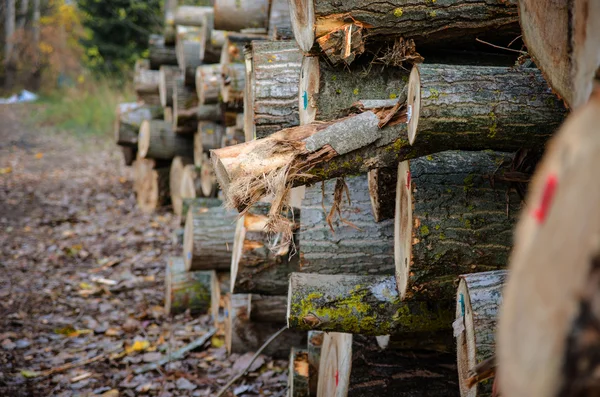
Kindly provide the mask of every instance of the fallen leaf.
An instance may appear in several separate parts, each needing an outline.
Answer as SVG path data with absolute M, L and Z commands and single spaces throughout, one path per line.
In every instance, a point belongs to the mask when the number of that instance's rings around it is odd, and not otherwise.
M 0 168 L 0 174 L 7 174 L 12 172 L 12 168 L 10 167 L 6 167 L 4 168 Z
M 225 343 L 224 338 L 216 335 L 211 338 L 211 343 L 212 347 L 217 348 L 223 347 Z
M 138 352 L 146 350 L 150 345 L 149 341 L 145 340 L 136 340 L 133 345 L 129 347 L 125 350 L 127 354 L 129 354 L 133 352 Z
M 43 157 L 43 153 L 39 152 L 35 154 L 35 158 L 38 159 L 44 158 Z
M 116 389 L 112 389 L 100 395 L 100 397 L 119 397 L 119 391 Z
M 20 373 L 23 377 L 28 378 L 34 378 L 40 376 L 40 373 L 39 373 L 35 371 L 25 370 L 21 370 Z

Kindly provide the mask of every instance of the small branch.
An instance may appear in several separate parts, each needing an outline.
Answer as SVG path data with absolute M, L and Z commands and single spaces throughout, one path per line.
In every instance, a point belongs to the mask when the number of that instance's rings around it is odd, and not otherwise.
M 520 50 L 517 50 L 501 46 L 495 45 L 491 43 L 485 41 L 478 38 L 475 39 L 475 40 L 481 43 L 491 46 L 495 48 L 501 49 L 513 52 L 519 53 L 523 55 L 528 55 L 528 52 Z

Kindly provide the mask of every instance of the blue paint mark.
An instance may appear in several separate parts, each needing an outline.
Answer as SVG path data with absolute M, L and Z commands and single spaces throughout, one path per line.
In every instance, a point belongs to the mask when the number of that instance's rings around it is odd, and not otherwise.
M 191 260 L 192 256 L 191 252 L 188 252 L 187 255 L 188 260 Z
M 461 310 L 461 315 L 464 316 L 465 314 L 465 308 L 464 295 L 461 293 L 459 297 L 459 301 Z
M 303 96 L 303 102 L 304 110 L 306 110 L 308 106 L 308 96 L 306 91 L 304 91 L 302 98 Z

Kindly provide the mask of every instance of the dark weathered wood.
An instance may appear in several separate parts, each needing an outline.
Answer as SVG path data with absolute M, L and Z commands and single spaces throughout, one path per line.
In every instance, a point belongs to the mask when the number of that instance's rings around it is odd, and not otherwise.
M 177 62 L 176 51 L 174 46 L 166 45 L 164 36 L 154 34 L 150 35 L 149 44 L 149 54 L 150 68 L 155 70 L 159 70 L 161 66 L 168 65 L 177 66 Z
M 448 151 L 401 163 L 398 168 L 397 197 L 395 235 L 396 277 L 401 298 L 410 299 L 417 297 L 441 301 L 453 299 L 455 292 L 454 280 L 461 274 L 500 269 L 506 267 L 513 240 L 513 231 L 521 206 L 521 198 L 510 186 L 512 155 L 491 151 L 477 152 Z M 528 174 L 514 174 L 523 181 L 527 180 Z
M 311 396 L 316 396 L 317 394 L 318 379 L 321 355 L 323 340 L 325 336 L 325 333 L 321 331 L 308 331 L 307 342 L 307 347 L 309 367 L 309 388 Z
M 240 31 L 247 28 L 266 28 L 268 25 L 270 0 L 216 0 L 214 7 L 214 29 L 230 31 Z
M 307 187 L 302 201 L 299 243 L 301 262 L 301 272 L 328 274 L 386 275 L 393 274 L 394 264 L 394 221 L 390 219 L 379 223 L 375 222 L 372 214 L 366 175 L 345 178 L 350 195 L 350 204 L 345 196 L 340 206 L 342 219 L 336 213 L 332 222 L 333 232 L 325 219 L 334 203 L 335 180 L 320 183 Z
M 213 104 L 209 105 L 200 105 L 187 109 L 179 109 L 176 105 L 176 110 L 173 115 L 173 127 L 177 132 L 179 134 L 189 134 L 196 133 L 198 129 L 198 122 L 203 121 L 211 121 L 216 122 L 220 121 L 222 116 L 221 111 L 221 106 L 217 104 Z
M 384 335 L 405 332 L 428 332 L 449 329 L 452 323 L 453 313 L 452 302 L 427 302 L 421 301 L 401 302 L 397 293 L 394 276 L 323 275 L 319 274 L 292 273 L 289 284 L 287 321 L 290 328 L 354 333 L 368 335 Z
M 249 307 L 249 317 L 254 322 L 275 323 L 285 325 L 286 321 L 286 310 L 287 296 L 272 296 L 253 294 L 249 294 L 248 298 L 250 302 Z
M 166 65 L 162 65 L 159 69 L 159 94 L 160 98 L 161 106 L 166 107 L 173 107 L 173 89 L 177 78 L 183 78 L 180 69 L 176 66 Z
M 119 146 L 121 147 L 121 151 L 123 155 L 123 159 L 126 166 L 131 166 L 135 160 L 137 156 L 137 147 L 129 146 Z
M 168 315 L 174 315 L 182 313 L 188 310 L 193 314 L 202 314 L 207 312 L 211 304 L 210 284 L 211 278 L 211 272 L 205 271 L 187 272 L 182 257 L 171 257 L 167 262 L 165 276 L 165 310 Z
M 290 354 L 289 360 L 288 387 L 288 396 L 301 397 L 310 397 L 309 382 L 309 371 L 308 352 L 304 349 L 300 349 L 292 348 Z
M 177 156 L 192 158 L 193 154 L 193 142 L 192 137 L 183 136 L 174 133 L 172 129 L 171 124 L 162 120 L 144 120 L 141 125 L 139 134 L 138 149 L 138 153 L 141 158 L 149 158 L 169 160 Z
M 136 102 L 130 103 L 120 103 L 117 107 L 115 113 L 115 127 L 114 132 L 117 145 L 126 146 L 137 147 L 139 131 L 143 121 L 161 117 L 163 110 L 158 106 L 148 106 L 142 105 Z
M 192 116 L 195 112 L 190 110 L 198 107 L 198 99 L 196 93 L 188 87 L 184 85 L 184 79 L 178 76 L 175 80 L 175 83 L 173 87 L 173 104 L 172 108 L 173 116 L 173 125 L 175 126 L 180 114 L 182 115 L 182 120 L 186 120 L 191 112 Z M 187 134 L 195 132 L 196 128 L 192 128 L 188 125 L 182 125 L 185 127 L 180 131 L 175 130 L 184 134 Z
M 235 232 L 231 264 L 231 290 L 235 293 L 251 293 L 273 295 L 284 295 L 287 291 L 289 274 L 300 269 L 297 250 L 298 240 L 293 238 L 287 245 L 281 242 L 284 238 L 280 235 L 270 235 L 265 229 L 271 207 L 270 203 L 258 203 L 252 207 L 238 220 Z M 294 209 L 282 213 L 280 221 L 289 222 L 289 226 L 293 232 L 297 231 L 300 223 L 300 210 Z
M 227 210 L 220 206 L 206 208 L 202 207 L 195 207 L 188 211 L 185 225 L 184 246 L 184 258 L 187 270 L 228 270 L 230 266 L 235 228 L 235 224 L 237 217 L 235 211 Z
M 394 218 L 395 211 L 396 193 L 397 167 L 390 167 L 386 168 L 379 168 L 368 171 L 368 184 L 371 201 L 372 211 L 376 222 Z

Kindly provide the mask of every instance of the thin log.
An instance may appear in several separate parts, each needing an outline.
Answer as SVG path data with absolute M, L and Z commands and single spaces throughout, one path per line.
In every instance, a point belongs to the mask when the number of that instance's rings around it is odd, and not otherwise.
M 227 210 L 222 207 L 199 208 L 195 208 L 188 210 L 185 226 L 184 245 L 184 258 L 188 271 L 197 270 L 228 270 L 230 266 L 237 214 L 233 211 Z
M 299 240 L 302 273 L 374 275 L 388 275 L 393 273 L 394 265 L 394 220 L 389 220 L 378 223 L 373 220 L 366 175 L 345 178 L 345 183 L 350 194 L 348 199 L 344 194 L 340 207 L 341 216 L 336 214 L 330 227 L 327 221 L 328 214 L 334 205 L 337 181 L 329 181 L 306 188 L 301 209 L 302 219 Z
M 194 136 L 194 161 L 197 166 L 201 166 L 204 162 L 205 154 L 212 150 L 217 149 L 221 147 L 222 139 L 225 133 L 223 126 L 211 121 L 199 121 L 196 134 Z
M 137 148 L 139 130 L 143 121 L 161 117 L 162 109 L 157 106 L 145 106 L 135 102 L 131 103 L 120 103 L 117 107 L 115 113 L 115 127 L 114 129 L 116 145 L 135 147 Z
M 290 353 L 289 362 L 288 385 L 288 395 L 296 397 L 310 397 L 309 382 L 309 369 L 308 352 L 304 349 L 298 349 L 292 348 Z
M 503 292 L 503 301 L 498 329 L 497 351 L 499 388 L 503 395 L 547 395 L 595 395 L 599 393 L 596 375 L 598 371 L 596 314 L 598 310 L 598 270 L 600 266 L 600 220 L 598 203 L 600 199 L 600 184 L 594 170 L 600 166 L 600 92 L 596 91 L 587 104 L 574 112 L 568 119 L 550 144 L 542 161 L 537 168 L 526 200 L 528 207 L 521 217 L 515 233 L 515 246 L 511 258 L 510 276 Z
M 183 178 L 184 167 L 194 162 L 191 159 L 178 156 L 173 158 L 170 169 L 170 175 L 169 179 L 170 183 L 170 194 L 173 211 L 176 215 L 181 216 L 182 212 L 182 206 L 183 198 L 181 194 L 181 189 Z
M 136 196 L 137 206 L 144 212 L 149 213 L 154 211 L 160 207 L 169 204 L 170 200 L 169 191 L 169 167 L 164 167 L 162 163 L 158 163 L 151 159 L 144 159 L 138 157 L 134 163 L 134 189 Z M 162 167 L 155 167 L 160 164 Z
M 233 250 L 231 262 L 231 290 L 235 293 L 252 293 L 272 295 L 284 295 L 287 290 L 289 274 L 300 269 L 297 251 L 298 240 L 293 238 L 286 244 L 282 235 L 270 235 L 266 230 L 271 203 L 257 203 L 238 219 L 233 242 Z M 291 209 L 280 214 L 280 222 L 287 222 L 293 233 L 298 229 L 300 221 L 300 211 L 296 209 Z M 274 246 L 275 250 L 270 249 Z
M 221 64 L 212 64 L 210 65 L 204 65 L 197 67 L 195 76 L 196 82 L 196 90 L 199 102 L 199 104 L 209 104 L 218 103 L 219 99 L 221 83 L 222 81 L 221 68 Z
M 214 7 L 214 29 L 230 31 L 239 31 L 248 28 L 264 28 L 268 27 L 270 0 L 216 0 Z
M 205 25 L 207 21 L 206 20 L 207 17 L 211 18 L 214 13 L 212 7 L 208 6 L 197 6 L 181 5 L 175 10 L 174 17 L 174 21 L 175 25 L 179 25 L 201 27 Z
M 325 333 L 321 331 L 308 331 L 307 344 L 309 371 L 309 388 L 311 396 L 316 396 L 317 392 L 320 363 L 322 347 Z
M 196 68 L 202 64 L 202 60 L 204 56 L 206 36 L 206 32 L 203 28 L 194 26 L 188 26 L 176 25 L 177 33 L 176 52 L 178 64 L 185 77 L 185 84 L 189 86 L 193 87 L 195 83 L 195 74 Z
M 262 323 L 274 323 L 284 325 L 286 321 L 286 310 L 287 296 L 273 296 L 253 294 L 248 295 L 249 303 L 249 317 L 253 322 Z
M 149 158 L 169 160 L 177 156 L 193 158 L 193 142 L 191 137 L 182 136 L 174 133 L 170 124 L 162 120 L 144 120 L 140 127 L 138 146 L 138 153 L 141 158 Z
M 161 66 L 165 65 L 178 66 L 177 60 L 175 46 L 166 45 L 164 36 L 154 34 L 149 37 L 149 54 L 150 68 L 154 70 L 159 70 Z
M 177 66 L 165 65 L 161 65 L 159 69 L 159 93 L 161 105 L 163 107 L 173 107 L 173 89 L 177 78 L 183 78 L 180 70 Z
M 376 222 L 394 218 L 395 211 L 397 175 L 397 167 L 389 167 L 387 168 L 379 168 L 368 171 L 368 184 L 373 216 Z
M 495 355 L 495 339 L 497 319 L 502 301 L 502 290 L 507 274 L 506 270 L 495 271 L 461 275 L 456 297 L 456 320 L 454 324 L 457 347 L 457 362 L 461 397 L 493 396 L 492 382 L 483 382 L 472 386 L 467 384 L 467 380 L 470 376 L 469 372 L 477 365 Z
M 210 290 L 211 273 L 207 271 L 186 272 L 183 258 L 179 257 L 171 257 L 167 262 L 165 277 L 165 310 L 168 315 L 174 315 L 182 313 L 188 310 L 193 314 L 202 314 L 208 312 L 211 297 Z
M 196 133 L 198 129 L 198 121 L 211 121 L 215 122 L 220 121 L 222 116 L 221 111 L 221 106 L 217 104 L 212 104 L 210 105 L 201 105 L 188 109 L 181 109 L 176 106 L 176 112 L 174 112 L 173 127 L 179 134 L 185 134 Z
M 399 164 L 396 196 L 395 247 L 396 279 L 401 299 L 434 299 L 439 301 L 453 299 L 455 293 L 454 280 L 461 274 L 500 269 L 506 267 L 513 238 L 512 231 L 521 207 L 521 199 L 511 184 L 511 167 L 513 156 L 505 153 L 448 151 Z M 515 175 L 526 183 L 528 174 Z
M 224 296 L 231 291 L 229 291 L 229 287 L 230 281 L 229 276 L 229 272 L 221 272 L 211 271 L 211 308 L 210 312 L 214 323 L 218 323 L 224 316 L 225 305 Z
M 268 35 L 271 40 L 289 40 L 293 38 L 290 13 L 290 8 L 287 0 L 272 0 L 271 5 L 269 19 Z M 292 33 L 289 37 L 282 38 L 282 34 L 284 31 L 286 35 Z
M 401 302 L 397 293 L 394 277 L 390 276 L 323 275 L 319 274 L 291 273 L 288 294 L 287 317 L 288 327 L 304 330 L 316 330 L 354 333 L 368 335 L 384 335 L 405 332 L 430 332 L 447 329 L 451 326 L 453 315 L 451 304 L 446 302 L 422 301 Z

